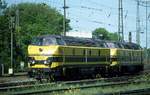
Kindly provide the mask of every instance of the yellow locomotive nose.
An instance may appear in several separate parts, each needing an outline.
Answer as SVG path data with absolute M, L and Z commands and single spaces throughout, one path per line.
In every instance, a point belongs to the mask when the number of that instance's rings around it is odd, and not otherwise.
M 28 48 L 29 62 L 29 68 L 53 68 L 59 65 L 58 62 L 52 62 L 53 58 L 56 56 L 60 55 L 59 52 L 59 46 L 55 45 L 41 46 L 29 45 Z
M 28 48 L 28 53 L 29 57 L 34 57 L 35 60 L 45 60 L 49 57 L 54 55 L 58 55 L 58 46 L 51 46 L 53 45 L 49 46 L 38 46 L 30 45 Z

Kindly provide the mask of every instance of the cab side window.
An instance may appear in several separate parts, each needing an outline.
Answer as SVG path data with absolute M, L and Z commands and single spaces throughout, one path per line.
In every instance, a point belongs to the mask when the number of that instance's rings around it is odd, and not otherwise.
M 60 38 L 56 38 L 57 44 L 60 45 L 64 45 L 65 44 L 63 40 Z
M 52 39 L 43 39 L 43 45 L 49 45 L 53 44 Z

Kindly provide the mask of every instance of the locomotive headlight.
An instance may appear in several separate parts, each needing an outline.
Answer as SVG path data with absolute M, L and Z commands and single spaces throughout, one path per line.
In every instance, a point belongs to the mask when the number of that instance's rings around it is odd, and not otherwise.
M 33 59 L 31 63 L 34 64 L 35 64 L 35 61 Z
M 49 63 L 45 60 L 44 63 L 45 64 Z

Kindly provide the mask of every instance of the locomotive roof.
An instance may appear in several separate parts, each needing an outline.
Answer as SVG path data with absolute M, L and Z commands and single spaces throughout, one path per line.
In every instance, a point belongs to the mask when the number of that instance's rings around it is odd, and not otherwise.
M 43 35 L 41 36 L 37 36 L 40 38 L 44 38 L 55 37 L 53 38 L 58 37 L 62 37 L 59 35 Z
M 65 41 L 67 45 L 71 45 L 82 46 L 89 46 L 98 47 L 97 43 L 92 39 L 90 38 L 84 38 L 74 37 L 64 36 L 62 37 L 64 41 Z
M 122 46 L 126 49 L 135 49 L 136 50 L 141 49 L 141 46 L 135 43 L 131 42 L 127 42 L 123 41 L 125 42 L 118 41 L 114 42 L 119 45 L 118 46 L 120 45 L 121 48 Z
M 39 38 L 50 38 L 48 37 L 55 38 L 60 38 L 64 40 L 66 44 L 67 45 L 80 46 L 86 46 L 99 47 L 105 47 L 100 44 L 105 42 L 103 41 L 98 39 L 88 38 L 74 37 L 68 36 L 54 35 L 42 35 L 44 36 L 39 36 Z
M 141 48 L 140 45 L 138 45 L 134 43 L 127 42 L 115 41 L 109 41 L 97 39 L 89 38 L 74 37 L 68 36 L 54 35 L 42 35 L 44 36 L 39 36 L 39 38 L 50 38 L 48 37 L 55 38 L 60 38 L 65 41 L 66 45 L 81 46 L 85 46 L 100 47 L 108 47 L 104 44 L 109 43 L 113 43 L 117 45 L 116 48 L 120 48 L 131 49 L 140 49 Z

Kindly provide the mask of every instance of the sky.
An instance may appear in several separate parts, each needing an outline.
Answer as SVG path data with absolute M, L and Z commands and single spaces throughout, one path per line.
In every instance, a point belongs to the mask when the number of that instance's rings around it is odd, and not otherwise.
M 70 31 L 77 32 L 91 32 L 97 28 L 101 27 L 106 29 L 111 32 L 117 32 L 118 30 L 118 0 L 66 0 L 66 4 L 69 8 L 65 11 L 67 11 L 67 18 L 71 20 L 70 24 L 73 29 L 73 30 Z M 135 34 L 136 32 L 136 4 L 138 3 L 134 2 L 137 0 L 123 0 L 123 9 L 124 27 L 124 32 L 125 40 L 128 41 L 128 33 L 131 32 L 132 32 L 132 39 L 134 43 L 136 40 Z M 23 2 L 24 2 L 45 3 L 55 8 L 63 14 L 63 0 L 6 0 L 6 1 L 9 5 L 13 4 L 17 4 Z M 146 19 L 145 12 L 145 7 L 140 6 L 140 19 L 141 31 L 145 33 L 140 34 L 141 38 L 141 43 L 142 47 L 145 47 L 146 38 L 145 29 L 145 17 Z M 150 34 L 149 23 L 148 26 L 148 42 L 150 42 Z M 149 10 L 150 8 L 148 8 L 148 16 L 150 16 L 150 12 Z M 150 43 L 148 43 L 148 47 L 150 47 Z M 150 22 L 150 18 L 148 22 L 148 23 Z

